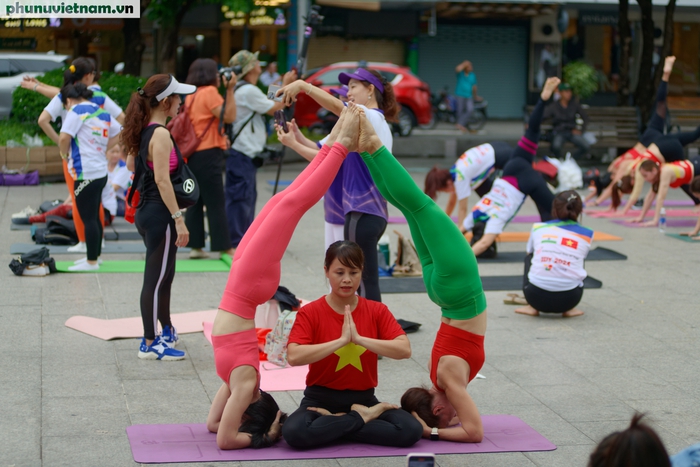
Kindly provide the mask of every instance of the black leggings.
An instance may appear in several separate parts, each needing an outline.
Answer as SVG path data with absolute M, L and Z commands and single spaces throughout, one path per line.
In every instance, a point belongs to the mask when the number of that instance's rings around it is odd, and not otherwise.
M 209 231 L 212 252 L 229 250 L 231 246 L 225 203 L 223 175 L 224 151 L 218 147 L 193 153 L 189 158 L 187 164 L 194 174 L 200 186 L 200 197 L 196 204 L 187 209 L 185 217 L 186 225 L 190 234 L 188 246 L 192 248 L 203 248 L 205 244 L 204 217 L 204 209 L 206 205 Z
M 667 110 L 666 97 L 667 95 L 668 83 L 662 80 L 657 90 L 655 109 L 639 142 L 646 147 L 655 142 L 659 137 L 663 136 L 666 124 Z
M 495 163 L 494 165 L 495 171 L 487 178 L 474 190 L 480 198 L 487 194 L 490 191 L 497 176 L 497 171 L 502 170 L 512 157 L 514 149 L 510 144 L 500 141 L 488 143 L 494 148 Z
M 100 218 L 100 214 L 101 194 L 107 182 L 107 176 L 97 179 L 76 181 L 74 187 L 75 203 L 85 228 L 85 237 L 87 252 L 87 258 L 91 261 L 96 261 L 101 254 L 101 246 L 103 234 L 103 227 Z
M 364 254 L 364 265 L 361 284 L 359 291 L 360 296 L 375 301 L 381 302 L 381 295 L 379 287 L 378 262 L 377 245 L 386 228 L 387 223 L 386 219 L 378 216 L 357 212 L 351 212 L 345 215 L 344 234 L 345 239 L 357 243 L 361 248 Z
M 177 237 L 175 223 L 168 209 L 162 202 L 147 200 L 138 209 L 135 216 L 135 223 L 147 249 L 144 277 L 140 300 L 140 305 L 144 331 L 144 337 L 149 340 L 155 339 L 158 320 L 164 326 L 171 326 L 170 309 L 171 288 L 175 272 L 175 263 L 177 248 L 175 244 Z
M 535 202 L 542 221 L 552 220 L 551 214 L 554 197 L 541 173 L 534 170 L 532 165 L 540 135 L 540 125 L 544 109 L 544 102 L 540 99 L 530 116 L 527 130 L 514 150 L 512 158 L 505 166 L 503 170 L 503 177 L 514 177 L 517 181 L 519 191 L 528 196 Z
M 555 292 L 547 291 L 529 283 L 528 275 L 533 255 L 532 253 L 527 255 L 525 259 L 523 283 L 523 293 L 529 305 L 538 311 L 545 313 L 563 313 L 574 308 L 581 302 L 584 287 L 580 286 L 568 291 Z
M 299 409 L 290 415 L 283 425 L 282 432 L 285 441 L 292 447 L 303 449 L 324 445 L 337 441 L 351 441 L 369 444 L 398 447 L 410 447 L 422 438 L 422 425 L 409 413 L 401 409 L 387 410 L 375 420 L 365 423 L 359 414 L 351 409 L 352 404 L 359 404 L 370 407 L 379 403 L 372 389 L 364 391 L 334 390 L 319 386 L 306 387 Z M 327 409 L 332 413 L 344 413 L 347 415 L 335 416 L 324 416 L 316 412 L 307 410 L 307 407 L 318 407 Z
M 664 135 L 668 110 L 666 100 L 668 86 L 667 82 L 662 81 L 659 85 L 656 98 L 655 111 L 651 118 L 645 131 L 640 139 L 640 143 L 647 147 L 653 143 L 656 143 L 666 162 L 671 162 L 685 159 L 684 153 L 682 148 L 695 141 L 700 137 L 700 126 L 693 131 L 672 133 Z

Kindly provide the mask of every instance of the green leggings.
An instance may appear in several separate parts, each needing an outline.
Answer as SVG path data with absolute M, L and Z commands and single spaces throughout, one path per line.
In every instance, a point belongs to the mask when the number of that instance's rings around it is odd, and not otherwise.
M 430 299 L 441 307 L 443 317 L 461 320 L 472 318 L 482 313 L 486 308 L 486 302 L 475 256 L 468 243 L 456 225 L 432 199 L 422 192 L 405 169 L 386 148 L 382 147 L 373 154 L 365 153 L 361 154 L 379 191 L 392 204 L 401 210 L 407 220 L 423 269 L 423 279 Z

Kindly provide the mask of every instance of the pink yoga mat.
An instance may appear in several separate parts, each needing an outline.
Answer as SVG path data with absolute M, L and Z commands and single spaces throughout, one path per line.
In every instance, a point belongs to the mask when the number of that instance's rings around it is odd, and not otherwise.
M 117 319 L 104 319 L 82 316 L 74 316 L 65 321 L 65 326 L 87 334 L 104 340 L 108 340 L 120 338 L 132 338 L 143 337 L 143 325 L 141 317 L 137 317 Z M 202 332 L 202 321 L 213 321 L 218 310 L 208 310 L 202 311 L 183 313 L 175 313 L 171 315 L 173 325 L 177 330 L 179 334 Z
M 291 390 L 303 391 L 306 387 L 306 376 L 308 372 L 308 365 L 282 368 L 274 364 L 263 361 L 260 364 L 260 388 L 267 392 L 284 391 L 293 391 Z M 209 342 L 212 343 L 211 334 L 213 322 L 204 322 L 202 324 L 204 335 Z
M 692 200 L 688 199 L 689 200 L 667 200 L 663 203 L 667 206 L 694 206 L 694 202 Z M 610 200 L 605 200 L 598 206 L 610 206 L 611 202 Z M 654 207 L 656 203 L 654 200 L 653 205 Z
M 546 451 L 555 450 L 556 446 L 517 417 L 508 415 L 482 416 L 484 428 L 484 440 L 480 443 L 459 443 L 440 441 L 421 440 L 410 448 L 399 448 L 350 443 L 321 447 L 311 450 L 298 450 L 291 448 L 282 440 L 272 447 L 263 449 L 247 449 L 228 451 L 220 451 L 216 445 L 216 435 L 207 431 L 205 424 L 157 425 L 134 425 L 126 428 L 135 463 L 173 463 L 196 462 L 318 459 L 403 456 L 412 452 L 429 452 L 437 454 L 451 454 Z
M 667 227 L 693 227 L 697 224 L 697 219 L 679 218 L 673 218 L 671 219 L 667 219 Z M 612 220 L 614 223 L 628 227 L 636 228 L 640 228 L 642 227 L 641 223 L 632 223 L 627 220 L 621 219 Z M 652 227 L 655 228 L 659 228 L 656 226 Z M 653 228 L 649 227 L 646 228 Z
M 629 211 L 626 215 L 622 216 L 620 211 L 615 212 L 607 211 L 584 210 L 586 215 L 597 218 L 633 218 L 639 216 L 639 211 Z M 666 212 L 667 217 L 697 217 L 700 213 L 690 209 L 667 209 Z M 654 213 L 650 210 L 647 214 L 647 217 L 652 217 Z
M 541 220 L 540 215 L 523 215 L 519 216 L 515 216 L 510 222 L 515 223 L 529 223 L 540 222 Z M 406 219 L 402 216 L 388 216 L 388 223 L 393 224 L 406 224 Z M 453 221 L 457 222 L 458 218 L 455 216 L 451 217 Z

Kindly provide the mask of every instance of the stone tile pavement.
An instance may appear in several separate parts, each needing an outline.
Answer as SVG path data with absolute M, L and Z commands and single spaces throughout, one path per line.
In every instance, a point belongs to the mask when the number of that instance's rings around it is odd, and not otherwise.
M 514 314 L 512 306 L 502 304 L 505 292 L 487 292 L 489 320 L 483 380 L 476 380 L 468 387 L 482 414 L 512 414 L 521 418 L 559 446 L 552 452 L 438 456 L 439 466 L 585 466 L 590 451 L 605 434 L 625 427 L 635 410 L 646 412 L 671 453 L 700 440 L 700 316 L 696 288 L 700 246 L 667 238 L 654 229 L 628 229 L 605 220 L 585 219 L 586 225 L 624 237 L 624 241 L 601 243 L 629 256 L 626 262 L 589 262 L 588 273 L 603 281 L 603 289 L 586 291 L 581 306 L 587 314 L 571 320 L 552 317 L 531 318 Z M 140 361 L 137 357 L 137 340 L 102 341 L 64 327 L 65 319 L 76 314 L 110 319 L 137 316 L 141 274 L 60 274 L 41 278 L 15 277 L 5 268 L 0 285 L 0 466 L 133 466 L 125 428 L 134 424 L 203 422 L 220 381 L 215 373 L 212 349 L 201 333 L 182 335 L 182 346 L 189 358 L 181 362 Z M 380 384 L 378 398 L 396 403 L 407 386 L 428 383 L 427 362 L 439 319 L 439 309 L 423 294 L 387 295 L 383 298 L 396 316 L 424 324 L 420 332 L 410 335 L 414 355 L 407 361 L 379 361 Z M 314 299 L 324 294 L 322 205 L 318 204 L 304 217 L 283 259 L 282 282 L 301 298 Z M 222 273 L 176 274 L 171 305 L 173 313 L 216 308 L 228 277 Z M 65 197 L 64 184 L 0 189 L 0 251 L 9 252 L 10 243 L 28 241 L 27 231 L 9 231 L 11 214 L 43 200 Z M 387 467 L 405 465 L 403 458 L 367 458 L 286 462 L 291 466 L 348 466 Z M 482 265 L 481 275 L 522 274 L 521 264 Z M 273 167 L 259 171 L 259 208 L 272 195 L 266 181 L 274 178 Z M 299 391 L 274 394 L 283 410 L 293 411 L 303 395 Z M 412 159 L 405 162 L 420 184 L 433 159 Z M 281 178 L 290 180 L 302 169 L 301 163 L 286 165 Z M 502 251 L 524 250 L 524 244 L 500 244 Z M 141 255 L 105 255 L 104 259 L 137 258 Z M 536 213 L 534 205 L 528 201 L 521 214 Z M 511 224 L 509 230 L 529 230 L 529 224 Z M 244 467 L 271 466 L 276 462 L 246 463 Z M 388 229 L 409 233 L 406 225 L 390 225 Z

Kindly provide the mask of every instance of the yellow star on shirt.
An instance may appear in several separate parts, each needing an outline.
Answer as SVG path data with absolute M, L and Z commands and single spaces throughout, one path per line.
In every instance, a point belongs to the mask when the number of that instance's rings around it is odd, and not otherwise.
M 335 371 L 337 372 L 348 365 L 352 365 L 360 371 L 363 371 L 360 357 L 367 349 L 351 342 L 334 352 L 334 353 L 340 357 Z

